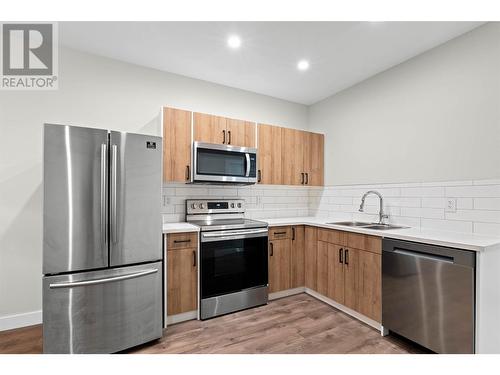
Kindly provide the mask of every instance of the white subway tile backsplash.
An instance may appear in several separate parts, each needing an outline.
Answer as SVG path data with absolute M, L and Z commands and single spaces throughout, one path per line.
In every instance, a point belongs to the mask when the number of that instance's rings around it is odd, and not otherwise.
M 500 210 L 500 198 L 474 198 L 473 201 L 473 208 L 475 209 L 490 210 Z
M 500 180 L 457 181 L 335 186 L 317 187 L 269 185 L 257 185 L 237 187 L 233 186 L 188 185 L 180 183 L 166 184 L 163 188 L 163 201 L 162 210 L 165 222 L 185 221 L 185 199 L 217 198 L 240 198 L 246 200 L 248 218 L 268 218 L 310 216 L 319 216 L 335 221 L 345 220 L 378 221 L 379 199 L 375 196 L 369 195 L 365 201 L 365 213 L 358 212 L 362 195 L 369 190 L 378 190 L 384 196 L 384 210 L 390 215 L 389 222 L 412 227 L 420 227 L 495 235 L 500 235 Z M 457 200 L 457 212 L 445 212 L 448 197 Z

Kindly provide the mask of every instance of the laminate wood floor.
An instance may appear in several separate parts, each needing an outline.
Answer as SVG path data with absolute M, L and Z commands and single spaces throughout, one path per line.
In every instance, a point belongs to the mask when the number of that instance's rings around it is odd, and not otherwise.
M 125 353 L 228 353 L 250 354 L 255 353 L 265 354 L 278 353 L 309 354 L 330 353 L 334 354 L 353 353 L 376 353 L 380 354 L 415 353 L 426 352 L 421 348 L 405 340 L 391 336 L 382 337 L 378 331 L 334 308 L 306 294 L 299 294 L 270 302 L 268 305 L 231 314 L 205 321 L 190 321 L 169 326 L 163 338 L 126 351 Z M 41 325 L 0 332 L 0 353 L 42 353 L 42 332 Z

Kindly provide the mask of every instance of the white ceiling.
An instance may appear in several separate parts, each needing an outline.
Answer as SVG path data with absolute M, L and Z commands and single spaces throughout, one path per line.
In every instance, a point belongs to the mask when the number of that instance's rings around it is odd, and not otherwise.
M 314 103 L 455 37 L 479 26 L 481 22 L 62 22 L 59 26 L 59 37 L 62 44 L 80 50 L 140 65 L 225 85 L 308 105 Z M 237 50 L 227 48 L 227 37 L 231 34 L 238 34 L 242 40 L 241 48 Z M 310 69 L 304 72 L 298 71 L 296 65 L 299 59 L 310 60 Z

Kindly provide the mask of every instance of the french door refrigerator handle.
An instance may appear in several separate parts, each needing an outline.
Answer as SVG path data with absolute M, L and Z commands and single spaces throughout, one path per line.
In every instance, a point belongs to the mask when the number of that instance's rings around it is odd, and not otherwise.
M 110 206 L 111 214 L 111 218 L 110 222 L 112 242 L 115 243 L 117 242 L 117 145 L 112 145 L 111 148 L 112 153 L 111 164 L 111 208 Z
M 130 279 L 139 277 L 144 276 L 158 272 L 158 269 L 151 269 L 135 273 L 118 276 L 107 278 L 75 282 L 49 284 L 49 288 L 53 289 L 60 288 L 70 288 L 74 287 L 101 284 L 118 281 Z
M 100 192 L 100 199 L 101 231 L 101 237 L 104 241 L 105 246 L 108 242 L 108 236 L 106 215 L 107 211 L 107 157 L 107 144 L 101 144 L 101 159 Z

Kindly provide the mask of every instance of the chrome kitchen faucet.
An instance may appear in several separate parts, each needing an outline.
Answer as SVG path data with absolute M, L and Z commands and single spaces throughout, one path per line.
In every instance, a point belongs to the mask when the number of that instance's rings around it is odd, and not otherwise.
M 383 220 L 388 219 L 388 215 L 384 213 L 383 206 L 383 198 L 381 194 L 377 191 L 371 190 L 369 191 L 368 191 L 362 196 L 361 203 L 359 208 L 359 212 L 364 212 L 364 210 L 365 198 L 370 194 L 374 194 L 378 196 L 379 198 L 380 203 L 379 214 L 379 224 L 385 224 Z

